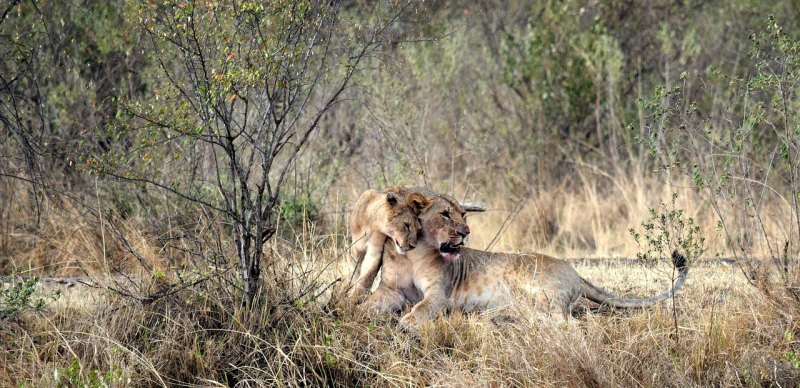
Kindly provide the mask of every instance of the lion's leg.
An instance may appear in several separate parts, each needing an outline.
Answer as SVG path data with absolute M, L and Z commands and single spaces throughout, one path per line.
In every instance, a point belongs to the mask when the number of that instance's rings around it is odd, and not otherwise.
M 379 312 L 389 312 L 393 313 L 401 311 L 408 302 L 403 293 L 398 290 L 387 287 L 379 286 L 373 294 L 368 298 L 366 303 L 371 310 Z
M 351 298 L 358 300 L 368 293 L 373 284 L 381 265 L 384 243 L 387 239 L 385 235 L 378 233 L 373 233 L 369 237 L 365 245 L 365 254 L 360 266 L 358 275 L 351 290 Z
M 400 320 L 400 324 L 401 328 L 408 329 L 413 327 L 419 322 L 432 319 L 441 311 L 446 307 L 447 301 L 446 291 L 441 283 L 437 282 L 429 284 L 421 284 L 419 288 L 424 296 L 422 300 L 413 307 L 411 311 Z
M 366 254 L 368 237 L 366 234 L 362 234 L 357 237 L 354 234 L 353 239 L 350 248 L 350 255 L 352 260 L 354 264 L 354 271 L 351 277 L 351 282 L 358 278 L 360 273 L 360 269 Z
M 577 287 L 566 288 L 559 291 L 556 301 L 560 308 L 562 316 L 566 322 L 571 322 L 572 320 L 574 310 L 581 296 L 580 292 L 580 288 L 576 286 Z M 576 282 L 575 284 L 580 284 Z
M 574 325 L 577 321 L 573 317 L 573 313 L 578 303 L 578 299 L 575 294 L 565 292 L 554 299 L 553 308 L 550 314 L 552 318 L 556 318 L 561 323 L 565 323 L 569 325 Z
M 557 291 L 549 290 L 539 290 L 535 295 L 535 303 L 537 306 L 539 311 L 544 314 L 550 319 L 555 319 L 559 321 L 566 321 L 571 317 L 572 305 L 569 298 Z
M 555 316 L 560 316 L 564 322 L 568 322 L 572 315 L 572 305 L 567 301 L 560 300 L 557 304 L 558 304 L 558 312 L 553 314 Z

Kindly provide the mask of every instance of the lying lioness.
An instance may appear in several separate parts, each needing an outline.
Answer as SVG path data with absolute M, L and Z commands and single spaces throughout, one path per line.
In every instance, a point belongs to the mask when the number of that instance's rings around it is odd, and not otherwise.
M 469 232 L 464 209 L 451 196 L 432 197 L 432 203 L 420 214 L 422 234 L 415 249 L 409 251 L 403 256 L 395 254 L 391 249 L 384 248 L 384 261 L 380 284 L 367 302 L 371 308 L 384 311 L 399 311 L 407 304 L 414 304 L 413 309 L 400 320 L 401 326 L 408 327 L 419 321 L 430 319 L 446 308 L 474 311 L 504 307 L 530 300 L 539 307 L 568 319 L 581 296 L 597 303 L 623 308 L 645 307 L 669 298 L 683 285 L 688 271 L 686 259 L 678 253 L 673 253 L 673 262 L 680 273 L 670 289 L 654 297 L 641 299 L 622 298 L 609 294 L 581 277 L 569 262 L 538 254 L 517 254 L 489 252 L 462 247 Z

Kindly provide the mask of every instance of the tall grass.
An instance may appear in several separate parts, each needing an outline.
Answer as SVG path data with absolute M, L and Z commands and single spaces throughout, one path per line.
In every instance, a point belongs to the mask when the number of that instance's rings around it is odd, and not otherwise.
M 370 316 L 346 303 L 343 293 L 336 290 L 319 300 L 292 305 L 267 304 L 255 314 L 244 314 L 229 301 L 210 295 L 198 299 L 199 290 L 190 289 L 145 306 L 94 290 L 74 289 L 43 313 L 26 315 L 2 329 L 2 385 L 68 385 L 71 380 L 89 382 L 99 376 L 112 385 L 237 385 L 241 386 L 386 385 L 391 386 L 489 384 L 520 386 L 588 385 L 593 386 L 625 385 L 700 386 L 712 381 L 724 385 L 790 384 L 800 376 L 789 355 L 797 346 L 786 338 L 788 328 L 778 323 L 778 310 L 747 284 L 738 270 L 725 265 L 695 266 L 689 283 L 676 300 L 680 314 L 680 342 L 673 338 L 668 304 L 646 310 L 602 315 L 588 314 L 563 326 L 532 311 L 511 322 L 493 322 L 489 316 L 456 314 L 426 323 L 418 336 L 397 331 L 395 316 Z M 667 282 L 663 277 L 634 266 L 605 264 L 598 266 L 577 266 L 582 275 L 621 294 L 650 294 Z
M 645 385 L 674 386 L 790 384 L 800 378 L 796 363 L 797 345 L 791 334 L 798 328 L 783 315 L 790 311 L 750 284 L 740 268 L 719 262 L 693 266 L 686 286 L 675 299 L 647 310 L 587 313 L 566 324 L 558 324 L 536 311 L 525 311 L 517 320 L 494 320 L 492 314 L 452 314 L 425 324 L 417 336 L 397 330 L 397 316 L 368 314 L 346 301 L 344 282 L 351 272 L 351 262 L 344 254 L 347 245 L 336 213 L 316 225 L 294 225 L 291 238 L 273 240 L 268 255 L 279 280 L 263 290 L 263 306 L 246 314 L 235 300 L 235 277 L 222 272 L 208 282 L 188 285 L 156 300 L 138 299 L 104 288 L 72 287 L 40 313 L 31 312 L 1 325 L 0 385 L 66 386 L 78 382 L 93 386 L 151 386 L 168 385 L 237 386 L 376 385 L 403 386 L 429 385 L 594 386 Z M 529 200 L 506 225 L 491 250 L 549 251 L 573 257 L 629 255 L 636 250 L 627 230 L 646 217 L 648 203 L 669 193 L 654 182 L 630 188 L 633 179 L 606 186 L 607 175 L 587 172 L 579 184 L 556 187 Z M 141 296 L 157 293 L 162 285 L 180 282 L 167 266 L 163 278 L 131 257 L 139 273 L 128 283 L 98 263 L 104 241 L 101 224 L 86 225 L 53 211 L 45 214 L 45 224 L 61 233 L 42 233 L 38 265 L 45 269 L 62 261 L 64 247 L 85 247 L 97 250 L 94 255 L 68 251 L 78 268 L 89 268 L 95 282 Z M 575 261 L 579 274 L 620 295 L 650 295 L 664 288 L 670 281 L 662 272 L 620 259 L 600 263 Z M 482 197 L 496 210 L 469 219 L 474 237 L 469 244 L 480 248 L 491 241 L 515 203 L 503 197 Z M 135 250 L 142 257 L 163 255 L 170 247 L 161 246 L 159 235 L 144 233 L 139 220 L 119 221 L 127 241 L 138 241 Z M 681 197 L 680 204 L 703 220 L 702 196 L 694 194 Z M 111 260 L 127 255 L 107 237 L 105 257 Z M 671 303 L 677 306 L 680 336 L 673 336 Z M 544 212 L 555 233 L 536 231 Z M 174 265 L 201 272 L 187 259 Z M 24 259 L 11 265 L 25 273 Z M 582 226 L 572 237 L 566 232 Z M 613 211 L 618 217 L 601 217 Z M 28 247 L 20 244 L 14 254 Z

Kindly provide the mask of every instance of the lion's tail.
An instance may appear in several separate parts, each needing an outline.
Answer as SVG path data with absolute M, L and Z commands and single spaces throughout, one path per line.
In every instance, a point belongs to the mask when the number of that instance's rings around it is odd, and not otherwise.
M 595 286 L 583 278 L 581 288 L 584 296 L 591 301 L 601 304 L 609 305 L 618 308 L 639 308 L 646 307 L 665 300 L 673 296 L 682 286 L 685 281 L 689 268 L 686 257 L 682 255 L 677 250 L 672 253 L 673 264 L 679 272 L 678 276 L 675 280 L 671 288 L 660 294 L 649 298 L 621 298 L 611 294 Z

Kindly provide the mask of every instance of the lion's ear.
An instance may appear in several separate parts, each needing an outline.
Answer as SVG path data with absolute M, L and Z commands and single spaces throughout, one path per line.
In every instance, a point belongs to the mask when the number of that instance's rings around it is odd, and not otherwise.
M 488 207 L 486 203 L 476 201 L 461 201 L 460 204 L 466 212 L 486 212 Z
M 398 202 L 397 196 L 395 193 L 391 192 L 390 192 L 388 193 L 387 194 L 387 202 L 392 206 L 396 205 Z
M 417 211 L 421 211 L 428 207 L 431 203 L 430 199 L 419 193 L 415 192 L 408 195 L 406 201 L 409 206 Z

